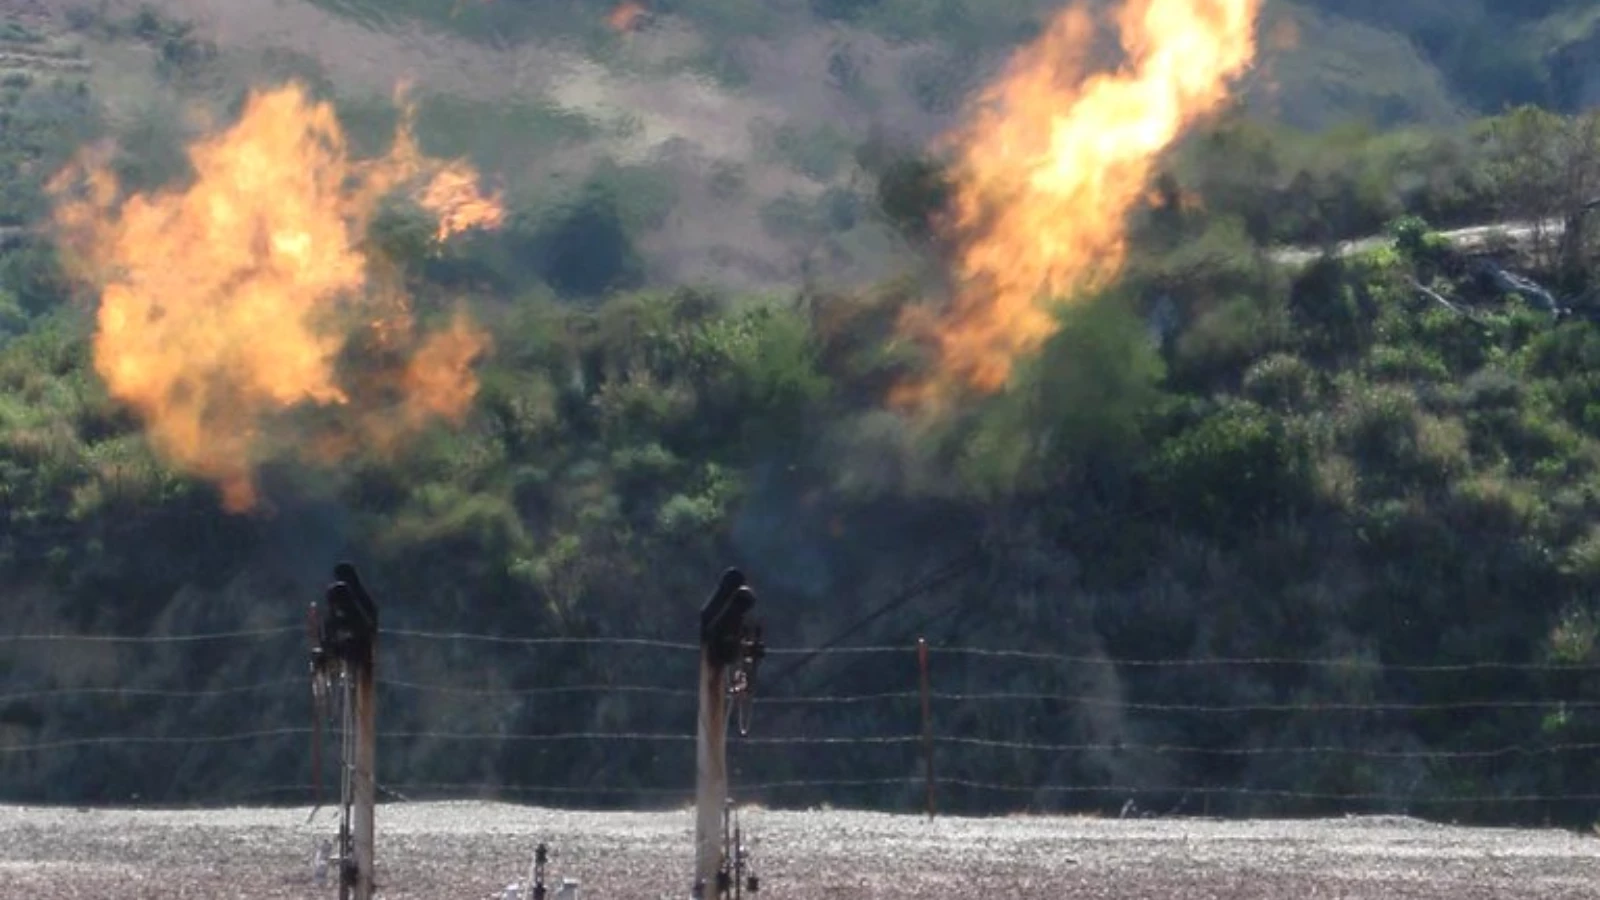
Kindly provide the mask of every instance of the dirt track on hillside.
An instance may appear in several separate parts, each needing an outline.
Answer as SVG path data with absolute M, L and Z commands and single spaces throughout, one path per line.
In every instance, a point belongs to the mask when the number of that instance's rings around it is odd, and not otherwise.
M 756 812 L 744 814 L 767 897 L 932 899 L 962 897 L 1093 898 L 1097 900 L 1227 900 L 1569 898 L 1594 897 L 1600 880 L 1600 840 L 1562 832 L 1461 829 L 1393 818 L 1303 822 L 1234 822 L 1055 818 L 939 819 L 832 811 Z M 336 822 L 327 809 L 308 827 L 306 809 L 249 809 L 200 812 L 154 812 L 0 808 L 0 897 L 42 900 L 164 898 L 328 898 L 334 891 L 310 882 L 313 838 L 331 834 Z M 580 879 L 583 897 L 622 900 L 685 897 L 692 823 L 688 813 L 579 813 L 481 803 L 384 805 L 379 812 L 380 897 L 440 899 L 492 897 L 525 873 L 534 844 L 548 840 L 553 851 L 550 876 Z

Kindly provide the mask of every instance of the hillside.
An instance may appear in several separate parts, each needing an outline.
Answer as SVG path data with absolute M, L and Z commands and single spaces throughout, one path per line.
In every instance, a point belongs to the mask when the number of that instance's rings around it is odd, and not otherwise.
M 175 22 L 194 22 L 194 35 L 221 55 L 181 85 L 187 97 L 203 82 L 209 103 L 227 103 L 247 83 L 288 76 L 309 77 L 365 121 L 384 122 L 396 84 L 410 80 L 420 100 L 422 140 L 440 154 L 465 154 L 534 198 L 549 192 L 552 178 L 580 180 L 607 163 L 648 172 L 673 199 L 640 200 L 641 250 L 656 284 L 703 283 L 736 290 L 776 288 L 810 277 L 849 288 L 892 274 L 906 258 L 892 233 L 851 212 L 868 176 L 853 162 L 867 139 L 885 140 L 898 150 L 916 149 L 953 124 L 960 98 L 997 67 L 1014 43 L 1037 30 L 1056 4 L 1036 0 L 1006 5 L 956 4 L 934 15 L 925 3 L 787 3 L 741 12 L 717 1 L 669 3 L 619 33 L 606 24 L 615 4 L 589 0 L 542 12 L 537 4 L 439 0 L 395 4 L 365 0 L 286 0 L 271 6 L 203 0 L 119 0 L 96 7 L 112 18 L 151 8 Z M 1549 4 L 1545 17 L 1510 12 L 1518 30 L 1507 37 L 1498 16 L 1475 13 L 1460 20 L 1468 41 L 1504 41 L 1497 54 L 1470 53 L 1429 37 L 1446 25 L 1431 17 L 1331 5 L 1275 3 L 1264 12 L 1262 58 L 1242 89 L 1252 107 L 1281 122 L 1314 130 L 1355 120 L 1382 126 L 1456 123 L 1469 111 L 1496 112 L 1504 102 L 1558 102 L 1556 87 L 1527 86 L 1501 96 L 1495 84 L 1451 61 L 1464 54 L 1476 66 L 1497 59 L 1516 85 L 1556 72 L 1552 60 L 1596 32 L 1594 17 L 1574 12 L 1583 4 Z M 149 60 L 113 43 L 91 42 L 100 93 L 123 118 L 176 117 L 166 86 L 150 82 Z M 1570 106 L 1598 75 L 1580 63 L 1562 79 Z
M 1491 821 L 1589 823 L 1600 628 L 1600 415 L 1593 406 L 1600 117 L 1581 111 L 1583 4 L 1473 5 L 1456 26 L 1428 5 L 1351 5 L 1218 3 L 1236 17 L 1157 17 L 1113 76 L 1093 78 L 1111 40 L 1043 2 L 670 3 L 630 18 L 606 3 L 121 2 L 65 11 L 12 1 L 0 43 L 0 542 L 8 633 L 52 638 L 0 642 L 0 796 L 27 802 L 203 802 L 277 788 L 297 798 L 310 765 L 300 621 L 339 557 L 363 565 L 396 638 L 385 646 L 386 781 L 506 789 L 559 785 L 574 804 L 638 804 L 682 781 L 689 672 L 681 656 L 521 638 L 692 640 L 695 608 L 725 565 L 752 573 L 774 648 L 933 644 L 939 662 L 941 772 L 977 788 L 946 798 L 949 810 L 1202 808 L 1214 814 L 1400 811 Z M 740 779 L 786 783 L 773 802 L 899 807 L 917 802 L 912 667 L 863 652 L 778 661 L 761 722 L 776 745 L 741 761 Z M 1454 250 L 1434 228 L 1553 218 L 1565 230 Z M 262 630 L 231 643 L 60 641 L 81 634 L 147 636 Z M 1386 237 L 1288 267 L 1282 250 Z M 1049 665 L 1026 668 L 976 651 L 1044 654 Z M 987 113 L 962 104 L 982 88 L 1009 100 Z M 1200 63 L 1168 65 L 1174 42 Z

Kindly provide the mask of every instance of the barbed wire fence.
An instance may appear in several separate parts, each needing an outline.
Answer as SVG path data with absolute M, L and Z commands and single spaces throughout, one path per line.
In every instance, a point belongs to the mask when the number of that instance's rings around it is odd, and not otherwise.
M 791 678 L 758 687 L 756 730 L 730 741 L 733 790 L 742 800 L 780 807 L 834 805 L 920 813 L 931 781 L 941 812 L 1106 811 L 1123 815 L 1396 812 L 1447 817 L 1488 814 L 1527 820 L 1595 806 L 1600 795 L 1570 790 L 1600 757 L 1599 696 L 1580 687 L 1600 666 L 1552 662 L 1386 663 L 1364 658 L 1274 658 L 1115 659 L 1004 648 L 933 646 L 926 693 L 914 644 L 769 649 L 774 658 L 838 663 L 804 688 Z M 640 637 L 521 637 L 397 628 L 383 631 L 378 668 L 381 796 L 393 800 L 468 798 L 598 807 L 676 807 L 692 799 L 696 644 Z M 166 635 L 0 634 L 0 784 L 28 785 L 29 774 L 75 773 L 71 788 L 26 790 L 8 800 L 184 805 L 314 803 L 303 625 Z M 1181 697 L 1219 671 L 1288 687 L 1269 696 L 1184 701 L 1140 696 Z M 1420 685 L 1444 683 L 1443 699 L 1389 699 L 1361 687 L 1376 682 Z M 129 653 L 139 656 L 152 684 L 116 684 Z M 199 658 L 210 675 L 203 686 L 187 680 Z M 254 671 L 265 658 L 282 661 L 275 674 Z M 1161 679 L 1158 690 L 1138 690 L 1141 676 Z M 1467 739 L 1444 744 L 1426 737 L 1443 733 Z M 1482 682 L 1481 696 L 1460 695 Z

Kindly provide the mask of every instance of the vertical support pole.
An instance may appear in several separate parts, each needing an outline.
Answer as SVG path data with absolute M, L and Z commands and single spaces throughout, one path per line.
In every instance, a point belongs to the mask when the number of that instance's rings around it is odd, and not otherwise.
M 726 758 L 727 720 L 726 671 L 738 659 L 744 615 L 755 605 L 755 597 L 739 569 L 725 570 L 713 595 L 700 611 L 699 709 L 697 735 L 697 763 L 695 855 L 695 890 L 698 898 L 720 896 L 718 880 L 724 857 L 724 823 L 728 793 Z
M 928 647 L 925 638 L 919 637 L 917 645 L 920 685 L 923 743 L 925 759 L 926 807 L 927 817 L 931 822 L 936 815 L 933 736 L 931 717 L 931 698 Z
M 325 654 L 341 662 L 348 689 L 341 757 L 344 770 L 341 803 L 344 808 L 348 831 L 341 825 L 341 841 L 348 839 L 350 847 L 341 849 L 340 900 L 373 900 L 375 889 L 376 712 L 375 665 L 379 613 L 373 598 L 367 593 L 353 565 L 343 561 L 334 567 L 335 580 L 325 592 L 328 620 L 323 639 Z
M 699 672 L 699 710 L 697 736 L 696 823 L 695 883 L 708 891 L 713 891 L 721 859 L 721 828 L 727 796 L 726 745 L 726 697 L 724 689 L 725 668 L 715 662 L 702 644 Z
M 365 657 L 354 664 L 352 673 L 355 683 L 356 741 L 354 765 L 352 827 L 357 869 L 355 900 L 373 900 L 375 889 L 375 808 L 376 788 L 375 769 L 376 741 L 375 634 Z

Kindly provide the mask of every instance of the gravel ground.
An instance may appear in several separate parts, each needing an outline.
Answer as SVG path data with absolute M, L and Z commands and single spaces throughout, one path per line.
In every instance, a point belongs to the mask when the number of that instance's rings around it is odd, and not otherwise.
M 1600 894 L 1600 840 L 1554 831 L 1463 829 L 1395 818 L 1357 818 L 1329 821 L 1104 820 L 1088 818 L 937 819 L 837 811 L 785 812 L 750 810 L 743 814 L 763 880 L 761 896 L 823 898 L 1039 897 L 1105 900 L 1383 898 L 1579 898 Z M 166 898 L 331 898 L 336 890 L 311 883 L 312 842 L 333 832 L 334 818 L 326 809 L 308 826 L 308 810 L 126 811 L 0 807 L 0 897 L 32 900 Z M 524 873 L 534 844 L 543 839 L 552 846 L 551 877 L 577 877 L 583 898 L 684 898 L 693 823 L 687 811 L 633 814 L 572 812 L 496 804 L 459 802 L 390 804 L 379 808 L 379 895 L 388 898 L 492 898 Z

